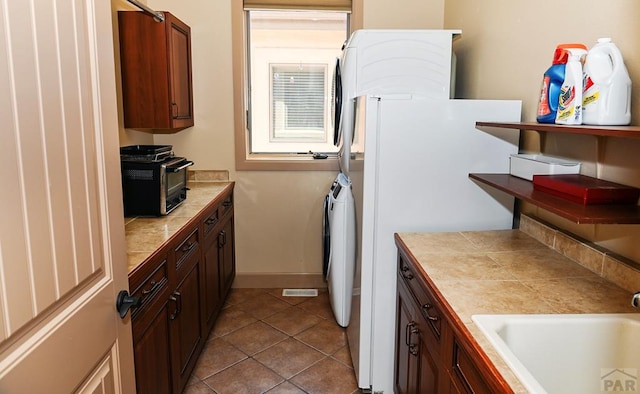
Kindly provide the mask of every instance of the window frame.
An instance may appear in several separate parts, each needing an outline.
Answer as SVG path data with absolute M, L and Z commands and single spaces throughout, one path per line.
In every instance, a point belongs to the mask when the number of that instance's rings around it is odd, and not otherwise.
M 278 153 L 250 153 L 250 137 L 248 128 L 249 102 L 247 95 L 247 73 L 248 61 L 247 57 L 244 1 L 232 0 L 232 44 L 234 107 L 234 127 L 236 171 L 245 171 L 261 170 L 272 171 L 337 171 L 339 167 L 336 154 L 329 155 L 328 159 L 313 159 L 312 154 Z M 351 11 L 349 29 L 349 34 L 355 30 L 362 28 L 362 0 L 351 0 Z M 261 1 L 266 9 L 291 9 L 290 5 L 282 5 L 288 1 L 276 0 Z M 328 2 L 320 2 L 306 1 L 306 9 L 327 9 L 321 5 Z

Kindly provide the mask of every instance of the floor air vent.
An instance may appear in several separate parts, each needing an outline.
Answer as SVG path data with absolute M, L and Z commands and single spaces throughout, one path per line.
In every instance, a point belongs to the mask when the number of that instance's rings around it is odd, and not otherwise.
M 316 289 L 283 289 L 282 296 L 297 297 L 314 297 L 318 296 L 318 290 Z

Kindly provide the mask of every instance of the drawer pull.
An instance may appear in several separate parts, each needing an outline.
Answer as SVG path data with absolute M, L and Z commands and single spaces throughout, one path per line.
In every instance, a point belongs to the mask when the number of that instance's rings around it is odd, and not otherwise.
M 189 242 L 181 248 L 181 252 L 186 253 L 193 249 L 197 244 L 197 242 L 191 242 L 191 241 Z
M 414 276 L 407 266 L 403 266 L 402 268 L 401 266 L 401 271 L 402 275 L 405 279 L 410 280 L 414 278 Z
M 170 320 L 175 320 L 180 313 L 182 308 L 181 296 L 180 292 L 176 291 L 173 291 L 175 292 L 168 299 L 176 303 L 176 308 L 174 311 L 170 316 Z
M 427 304 L 422 305 L 422 308 L 424 317 L 431 321 L 435 322 L 438 321 L 438 316 L 433 316 L 429 314 L 429 310 L 433 308 L 433 305 L 429 303 L 425 303 Z
M 161 282 L 152 281 L 151 283 L 150 281 L 151 287 L 152 288 L 142 290 L 142 295 L 147 295 L 154 292 L 159 286 L 160 286 Z
M 232 201 L 228 200 L 223 202 L 223 206 L 226 208 L 230 207 L 232 205 Z
M 219 221 L 218 220 L 217 218 L 208 218 L 205 222 L 206 225 L 210 226 L 215 224 Z

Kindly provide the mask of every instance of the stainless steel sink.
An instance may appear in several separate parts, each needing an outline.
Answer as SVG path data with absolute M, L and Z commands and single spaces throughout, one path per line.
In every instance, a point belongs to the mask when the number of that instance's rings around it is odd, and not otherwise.
M 472 319 L 489 340 L 523 384 L 532 393 L 579 393 L 584 394 L 608 392 L 640 392 L 638 371 L 640 371 L 640 314 L 580 314 L 534 315 L 473 315 Z

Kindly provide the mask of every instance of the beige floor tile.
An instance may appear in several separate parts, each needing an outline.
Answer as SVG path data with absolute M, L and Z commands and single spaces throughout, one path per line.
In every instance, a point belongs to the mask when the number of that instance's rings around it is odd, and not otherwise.
M 353 369 L 347 367 L 343 364 L 329 357 L 327 357 L 308 369 L 293 377 L 290 381 L 294 384 L 310 394 L 347 394 L 352 393 L 358 389 Z
M 233 306 L 221 310 L 211 334 L 213 338 L 226 335 L 238 329 L 245 327 L 258 321 L 257 319 L 244 311 Z
M 353 364 L 349 348 L 349 346 L 348 345 L 343 347 L 336 352 L 334 353 L 332 357 L 341 362 L 347 366 L 351 368 L 353 367 Z
M 208 386 L 204 383 L 199 381 L 194 384 L 190 385 L 187 386 L 183 392 L 183 394 L 215 394 L 215 392 Z
M 267 392 L 267 394 L 306 394 L 306 392 L 294 385 L 289 382 L 283 382 L 277 386 Z
M 288 379 L 311 366 L 326 356 L 324 354 L 316 350 L 293 338 L 289 338 L 253 356 L 253 358 L 280 375 L 286 379 Z
M 325 320 L 295 336 L 295 338 L 316 349 L 328 355 L 331 355 L 347 344 L 347 340 L 345 330 L 334 321 Z
M 334 320 L 334 318 L 330 303 L 329 298 L 328 292 L 322 292 L 316 297 L 310 299 L 299 304 L 298 305 L 299 308 L 306 310 L 326 319 Z
M 253 359 L 248 359 L 203 381 L 218 394 L 249 394 L 262 393 L 276 386 L 285 380 Z
M 225 304 L 233 305 L 239 304 L 250 300 L 261 297 L 266 293 L 265 289 L 241 288 L 242 289 L 232 288 L 226 300 Z
M 235 305 L 234 307 L 239 309 L 252 316 L 257 319 L 264 319 L 268 317 L 291 307 L 291 305 L 267 293 L 263 293 L 263 295 Z
M 228 342 L 239 349 L 247 355 L 252 355 L 266 349 L 271 346 L 286 339 L 287 335 L 262 322 L 257 322 L 235 331 L 223 337 Z
M 223 370 L 247 358 L 247 355 L 221 338 L 216 338 L 207 342 L 199 358 L 193 373 L 198 379 L 203 380 L 210 376 Z
M 297 307 L 291 307 L 264 319 L 264 322 L 278 329 L 291 336 L 295 335 L 321 322 L 323 319 L 314 314 Z

